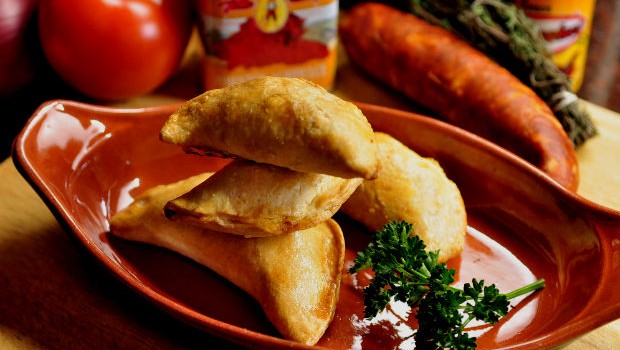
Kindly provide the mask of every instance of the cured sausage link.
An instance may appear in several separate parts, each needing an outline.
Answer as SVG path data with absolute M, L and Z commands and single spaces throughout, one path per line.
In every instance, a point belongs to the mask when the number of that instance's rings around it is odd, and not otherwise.
M 369 74 L 437 113 L 448 122 L 479 135 L 517 154 L 542 170 L 564 187 L 576 191 L 579 180 L 576 153 L 567 135 L 549 108 L 531 89 L 520 82 L 515 76 L 483 54 L 446 30 L 428 23 L 412 15 L 378 3 L 362 3 L 351 8 L 340 22 L 340 37 L 349 59 Z

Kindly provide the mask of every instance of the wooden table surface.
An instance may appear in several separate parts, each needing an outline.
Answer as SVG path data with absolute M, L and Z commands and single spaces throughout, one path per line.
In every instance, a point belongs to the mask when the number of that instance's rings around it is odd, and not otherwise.
M 0 265 L 0 349 L 28 350 L 33 349 L 199 349 L 236 349 L 233 345 L 225 343 L 176 320 L 145 301 L 106 272 L 69 237 L 34 191 L 16 170 L 10 158 L 0 163 Z M 579 152 L 583 177 L 579 193 L 595 202 L 620 210 L 620 115 L 588 104 L 602 132 Z M 566 348 L 571 350 L 608 349 L 620 349 L 620 319 L 577 339 Z M 390 96 L 381 96 L 379 88 L 366 102 L 383 102 L 389 105 L 399 105 L 397 100 L 390 100 Z
M 154 307 L 114 278 L 78 246 L 60 226 L 46 206 L 16 170 L 11 159 L 7 158 L 0 163 L 0 349 L 78 349 L 236 349 L 237 347 L 212 337 L 185 324 Z M 578 152 L 581 175 L 579 194 L 597 203 L 620 210 L 620 114 L 593 104 L 586 104 L 600 130 L 600 135 L 586 143 Z M 361 76 L 346 64 L 340 66 L 335 93 L 345 98 L 406 109 L 411 108 L 409 103 Z M 116 104 L 124 107 L 156 105 L 180 101 L 193 96 L 201 89 L 195 68 L 190 64 L 184 66 L 172 80 L 155 93 Z M 577 339 L 565 348 L 572 350 L 595 349 L 620 349 L 620 319 Z M 44 93 L 28 102 L 34 105 L 39 103 L 41 98 L 72 97 L 72 92 L 60 96 Z M 617 13 L 620 6 L 617 1 L 598 0 L 602 3 L 610 3 Z M 26 116 L 8 126 L 18 130 Z M 187 57 L 189 62 L 197 57 Z
M 0 349 L 90 349 L 94 347 L 105 349 L 153 349 L 236 348 L 176 320 L 146 302 L 107 273 L 70 239 L 41 200 L 17 171 L 10 158 L 0 163 L 0 264 Z M 582 147 L 578 152 L 582 177 L 579 193 L 597 203 L 620 210 L 620 114 L 587 103 L 601 134 Z M 407 109 L 408 103 L 360 76 L 348 66 L 341 66 L 335 92 L 345 98 L 354 98 L 363 101 Z M 620 321 L 615 321 L 585 336 L 579 338 L 566 348 L 572 350 L 597 349 L 620 349 Z M 124 103 L 124 107 L 167 103 L 181 100 L 168 94 L 148 96 Z

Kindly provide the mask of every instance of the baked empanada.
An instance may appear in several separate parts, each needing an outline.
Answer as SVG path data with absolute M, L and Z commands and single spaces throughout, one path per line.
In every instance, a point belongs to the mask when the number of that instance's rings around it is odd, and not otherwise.
M 202 182 L 207 175 L 203 175 L 171 184 L 157 186 L 144 192 L 128 207 L 111 217 L 111 233 L 124 239 L 152 244 L 169 249 L 194 260 L 224 277 L 256 299 L 262 307 L 267 317 L 284 338 L 307 344 L 316 344 L 332 320 L 339 295 L 340 283 L 344 260 L 344 240 L 342 232 L 337 223 L 331 219 L 310 229 L 271 237 L 259 238 L 247 238 L 209 230 L 168 220 L 163 213 L 164 204 Z
M 210 178 L 187 193 L 165 205 L 165 214 L 170 219 L 187 223 L 192 223 L 208 229 L 252 237 L 272 236 L 310 228 L 332 217 L 345 201 L 364 180 L 360 178 L 348 179 L 321 174 L 297 172 L 286 168 L 243 160 L 235 160 L 227 165 Z
M 377 179 L 363 182 L 343 205 L 341 210 L 345 213 L 374 231 L 381 229 L 387 222 L 404 220 L 412 224 L 414 233 L 425 242 L 429 250 L 440 250 L 439 260 L 445 261 L 459 254 L 464 247 L 467 222 L 465 207 L 457 186 L 447 178 L 443 170 L 435 160 L 422 157 L 389 135 L 377 132 L 375 137 L 382 162 L 382 168 Z
M 163 141 L 179 145 L 188 151 L 200 154 L 236 157 L 285 167 L 296 171 L 320 173 L 347 178 L 358 177 L 369 179 L 374 178 L 378 170 L 378 163 L 372 128 L 362 112 L 353 104 L 337 97 L 318 85 L 303 79 L 275 77 L 261 77 L 237 85 L 207 91 L 185 103 L 169 117 L 159 134 Z

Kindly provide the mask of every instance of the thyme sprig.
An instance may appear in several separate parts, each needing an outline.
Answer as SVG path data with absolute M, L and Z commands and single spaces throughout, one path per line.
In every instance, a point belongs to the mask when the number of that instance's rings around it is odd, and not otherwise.
M 520 7 L 512 3 L 501 0 L 408 0 L 410 4 L 410 11 L 428 22 L 444 27 L 459 36 L 503 66 L 536 92 L 541 99 L 545 101 L 561 124 L 576 148 L 590 138 L 596 135 L 597 131 L 588 113 L 580 103 L 567 77 L 552 60 L 541 32 Z M 392 1 L 396 7 L 402 8 L 402 0 Z

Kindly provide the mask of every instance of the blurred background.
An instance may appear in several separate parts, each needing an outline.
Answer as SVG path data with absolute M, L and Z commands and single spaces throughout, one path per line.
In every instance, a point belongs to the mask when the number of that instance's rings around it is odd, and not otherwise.
M 68 99 L 113 106 L 141 106 L 150 104 L 149 96 L 158 95 L 158 104 L 167 101 L 163 96 L 170 97 L 170 101 L 189 98 L 202 92 L 203 88 L 200 75 L 200 57 L 204 54 L 200 38 L 197 32 L 198 20 L 197 10 L 188 0 L 164 1 L 166 12 L 173 16 L 163 17 L 145 7 L 144 12 L 154 23 L 175 24 L 175 31 L 163 33 L 165 38 L 162 46 L 154 47 L 139 42 L 126 44 L 133 49 L 131 57 L 148 62 L 140 72 L 127 72 L 118 67 L 116 72 L 97 72 L 102 77 L 100 86 L 88 77 L 90 72 L 80 71 L 80 63 L 71 61 L 76 57 L 66 57 L 66 53 L 54 50 L 64 43 L 56 41 L 66 35 L 78 42 L 83 41 L 84 52 L 95 46 L 106 48 L 107 56 L 94 58 L 102 60 L 112 60 L 121 48 L 112 46 L 103 39 L 89 37 L 87 33 L 73 28 L 85 28 L 95 21 L 115 24 L 118 33 L 110 33 L 123 38 L 136 38 L 132 32 L 135 19 L 127 18 L 100 5 L 74 6 L 83 0 L 45 1 L 29 0 L 0 0 L 0 100 L 2 107 L 0 118 L 0 160 L 10 155 L 12 141 L 27 120 L 42 102 L 53 99 Z M 596 0 L 586 66 L 582 85 L 578 92 L 578 97 L 620 113 L 620 18 L 620 0 Z M 106 77 L 121 76 L 129 81 L 142 82 L 143 87 L 136 83 L 136 91 L 116 91 L 105 84 Z M 345 7 L 355 1 L 340 0 L 340 6 Z M 56 2 L 63 3 L 63 7 L 50 5 Z M 244 1 L 229 1 L 242 6 Z M 103 94 L 86 93 L 90 89 Z M 54 60 L 54 69 L 49 61 Z
M 620 0 L 597 0 L 595 9 L 588 56 L 584 78 L 584 83 L 579 92 L 580 97 L 591 102 L 620 113 Z

